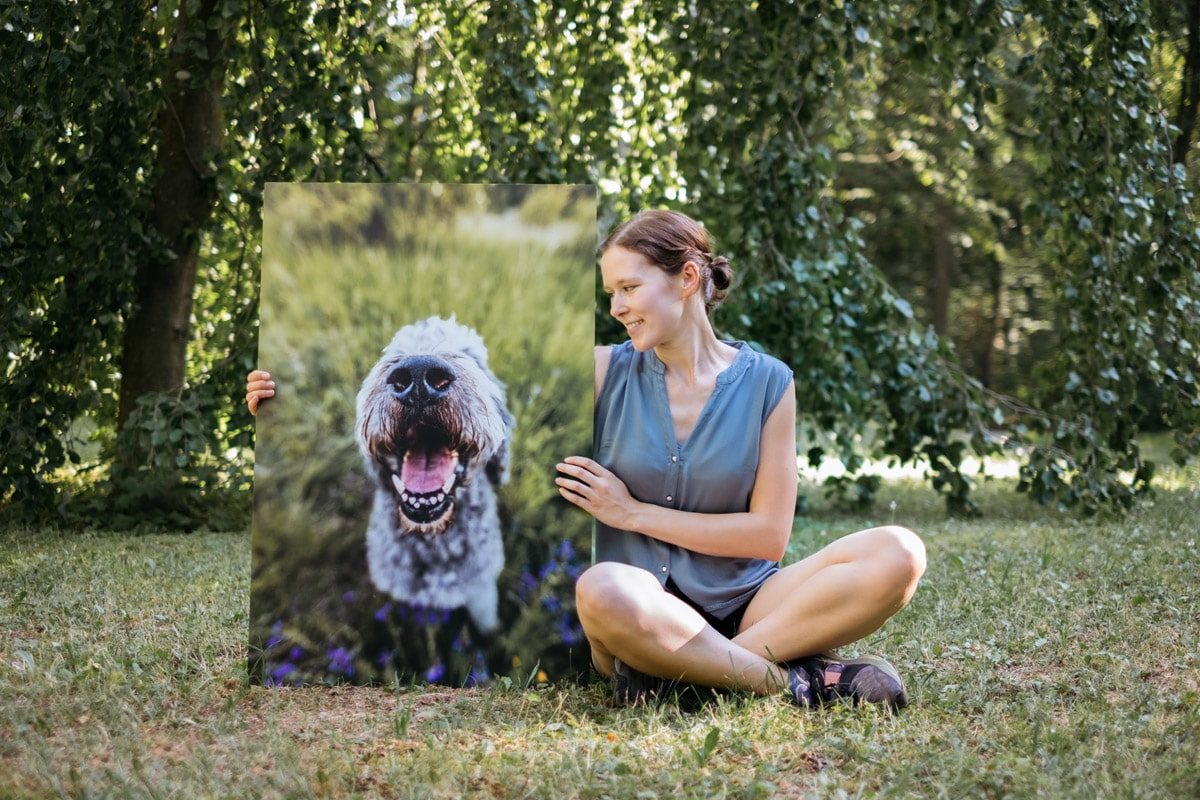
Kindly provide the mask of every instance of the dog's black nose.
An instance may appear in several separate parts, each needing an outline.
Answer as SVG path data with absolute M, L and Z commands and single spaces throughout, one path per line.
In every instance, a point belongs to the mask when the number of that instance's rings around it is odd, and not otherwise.
M 454 380 L 454 376 L 448 363 L 438 358 L 427 356 L 416 356 L 404 360 L 389 374 L 387 381 L 395 397 L 406 405 L 418 407 L 441 398 L 448 392 Z

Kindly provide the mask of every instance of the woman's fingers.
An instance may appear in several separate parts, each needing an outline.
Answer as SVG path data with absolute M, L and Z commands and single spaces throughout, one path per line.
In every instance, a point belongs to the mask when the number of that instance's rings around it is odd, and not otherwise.
M 577 456 L 570 456 L 563 459 L 563 464 L 573 467 L 573 469 L 567 470 L 562 470 L 572 474 L 590 474 L 600 478 L 611 473 L 598 463 L 589 458 Z M 562 469 L 562 463 L 558 467 Z
M 558 491 L 563 498 L 585 510 L 586 510 L 587 499 L 580 495 L 574 493 L 562 487 L 559 487 Z
M 574 476 L 586 482 L 598 476 L 580 467 L 564 463 L 560 463 L 556 466 L 560 472 Z
M 592 487 L 582 482 L 573 480 L 568 478 L 558 477 L 554 480 L 561 490 L 566 490 L 581 496 L 590 498 L 593 494 Z
M 256 417 L 258 407 L 262 400 L 273 396 L 275 392 L 275 383 L 269 379 L 269 373 L 255 370 L 248 377 L 246 401 L 251 414 Z

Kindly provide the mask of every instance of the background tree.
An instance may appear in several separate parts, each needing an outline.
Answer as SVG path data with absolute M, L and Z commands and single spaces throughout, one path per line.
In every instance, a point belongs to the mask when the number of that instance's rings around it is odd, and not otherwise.
M 869 502 L 876 481 L 861 471 L 866 456 L 925 462 L 953 511 L 973 508 L 962 457 L 1025 441 L 1021 487 L 1041 501 L 1090 510 L 1127 506 L 1148 488 L 1153 470 L 1136 448 L 1137 423 L 1151 401 L 1177 436 L 1179 458 L 1200 448 L 1195 348 L 1200 330 L 1197 239 L 1186 172 L 1170 150 L 1181 138 L 1162 110 L 1174 85 L 1180 122 L 1194 103 L 1188 89 L 1185 39 L 1150 28 L 1152 21 L 1186 18 L 1186 8 L 1124 1 L 1061 7 L 1044 1 L 957 0 L 932 6 L 899 2 L 707 4 L 569 2 L 243 5 L 235 0 L 124 7 L 108 14 L 55 1 L 2 9 L 5 136 L 0 146 L 2 260 L 0 334 L 7 355 L 0 436 L 0 502 L 50 508 L 75 478 L 54 471 L 81 460 L 108 481 L 90 509 L 112 524 L 144 518 L 149 504 L 172 525 L 194 524 L 247 483 L 251 421 L 240 403 L 242 377 L 253 362 L 260 195 L 267 180 L 576 181 L 600 185 L 602 226 L 651 204 L 684 207 L 708 223 L 739 270 L 742 286 L 716 320 L 723 334 L 746 338 L 789 361 L 800 377 L 803 436 L 811 459 L 835 454 L 849 471 L 828 488 L 847 499 Z M 138 305 L 138 267 L 182 258 L 170 241 L 186 241 L 198 255 L 183 390 L 143 395 L 116 435 L 117 350 Z M 154 223 L 155 187 L 167 181 L 170 147 L 161 130 L 166 99 L 182 89 L 171 58 L 200 58 L 199 37 L 172 51 L 173 32 L 204 17 L 205 56 L 223 54 L 222 127 L 196 185 L 211 210 L 187 218 L 192 235 L 173 240 Z M 187 78 L 195 90 L 221 71 L 211 63 Z M 600 337 L 615 335 L 611 322 L 600 312 Z M 118 450 L 132 469 L 109 471 Z M 989 395 L 980 378 L 1014 396 Z

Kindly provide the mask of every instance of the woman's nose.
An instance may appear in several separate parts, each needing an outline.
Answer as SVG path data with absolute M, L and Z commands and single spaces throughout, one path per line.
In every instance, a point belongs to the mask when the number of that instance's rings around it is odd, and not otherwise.
M 611 300 L 610 305 L 610 314 L 615 317 L 618 317 L 627 311 L 625 301 L 620 300 L 614 295 Z

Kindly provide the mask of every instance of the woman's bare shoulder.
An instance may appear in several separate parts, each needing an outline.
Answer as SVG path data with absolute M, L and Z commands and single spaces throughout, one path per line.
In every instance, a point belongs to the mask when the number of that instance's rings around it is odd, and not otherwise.
M 594 389 L 596 398 L 598 398 L 611 358 L 612 350 L 612 346 L 596 346 L 594 349 L 595 371 L 595 384 Z

